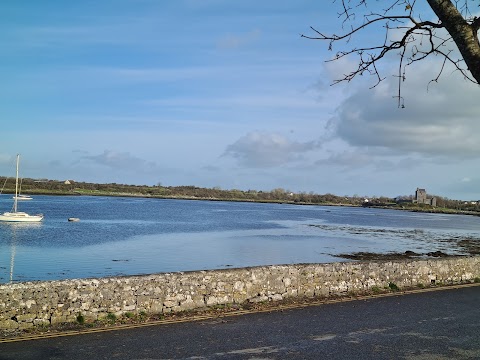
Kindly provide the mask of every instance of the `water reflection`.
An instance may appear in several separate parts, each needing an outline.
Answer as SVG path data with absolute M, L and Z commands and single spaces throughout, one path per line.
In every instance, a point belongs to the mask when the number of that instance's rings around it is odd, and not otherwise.
M 16 234 L 16 229 L 14 228 L 12 228 L 12 240 L 11 249 L 10 268 L 10 283 L 13 282 L 14 264 L 15 260 L 16 246 L 17 239 Z
M 11 284 L 14 280 L 14 275 L 15 259 L 17 250 L 17 246 L 19 242 L 19 238 L 21 239 L 22 234 L 22 230 L 39 228 L 43 225 L 40 223 L 31 223 L 11 222 L 6 223 L 1 223 L 6 229 L 5 233 L 9 235 L 10 241 L 10 256 L 9 277 L 9 281 Z

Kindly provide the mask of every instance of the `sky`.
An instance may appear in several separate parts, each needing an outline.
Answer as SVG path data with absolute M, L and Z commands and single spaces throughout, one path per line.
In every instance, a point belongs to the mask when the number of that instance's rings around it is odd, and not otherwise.
M 395 196 L 413 194 L 418 186 L 429 193 L 454 199 L 480 200 L 480 116 L 479 87 L 448 68 L 437 83 L 430 82 L 437 74 L 442 61 L 438 57 L 419 62 L 409 69 L 401 89 L 406 108 L 399 108 L 396 102 L 398 55 L 387 56 L 380 66 L 386 79 L 374 88 L 375 80 L 367 76 L 333 86 L 333 82 L 355 65 L 354 59 L 326 62 L 336 54 L 324 42 L 302 38 L 300 34 L 313 35 L 310 26 L 328 33 L 341 33 L 338 2 L 307 0 L 230 1 L 226 0 L 87 0 L 74 2 L 55 0 L 4 0 L 0 4 L 0 175 L 14 177 L 14 157 L 21 153 L 20 172 L 23 177 L 92 182 L 172 186 L 189 185 L 212 188 L 268 191 L 279 188 L 294 192 L 359 196 Z M 371 29 L 361 33 L 351 44 L 382 37 L 382 31 Z M 429 9 L 420 9 L 424 18 L 434 18 Z

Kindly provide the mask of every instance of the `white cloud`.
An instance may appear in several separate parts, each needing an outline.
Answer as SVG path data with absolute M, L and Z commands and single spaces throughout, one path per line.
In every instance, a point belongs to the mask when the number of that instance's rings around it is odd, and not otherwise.
M 365 153 L 349 150 L 345 150 L 343 151 L 334 153 L 328 158 L 319 160 L 314 164 L 319 165 L 328 165 L 342 167 L 351 168 L 359 168 L 368 166 L 372 165 L 373 160 L 372 156 Z
M 334 118 L 331 122 L 335 129 L 336 135 L 352 146 L 363 148 L 368 147 L 383 147 L 404 154 L 417 153 L 430 158 L 439 156 L 462 159 L 466 157 L 477 157 L 480 150 L 480 122 L 477 117 L 480 112 L 480 102 L 478 102 L 478 86 L 466 81 L 459 74 L 445 75 L 438 84 L 428 82 L 436 75 L 431 71 L 432 63 L 427 62 L 410 73 L 409 79 L 402 84 L 402 91 L 405 97 L 405 109 L 397 108 L 394 97 L 397 84 L 395 78 L 388 78 L 379 87 L 369 90 L 362 88 L 355 88 L 355 92 L 341 103 Z
M 110 150 L 106 150 L 102 153 L 97 155 L 86 155 L 81 157 L 81 160 L 86 160 L 98 165 L 106 166 L 113 169 L 122 170 L 122 169 L 132 171 L 132 169 L 137 169 L 148 170 L 157 166 L 152 162 L 147 161 L 134 156 L 127 152 L 118 152 Z
M 259 38 L 261 34 L 260 30 L 256 29 L 249 32 L 245 34 L 239 35 L 228 34 L 223 37 L 218 41 L 217 46 L 222 49 L 234 49 L 239 48 L 255 41 Z
M 478 175 L 475 177 L 465 177 L 461 179 L 452 181 L 449 185 L 445 187 L 445 191 L 451 192 L 457 194 L 456 199 L 480 200 L 479 190 L 480 186 L 480 178 Z
M 282 135 L 271 133 L 251 132 L 237 140 L 236 142 L 228 146 L 224 154 L 236 158 L 242 166 L 255 168 L 264 167 L 272 167 L 284 165 L 302 159 L 302 154 L 311 151 L 319 146 L 313 141 L 303 143 L 292 141 Z
M 4 154 L 0 153 L 0 164 L 8 164 L 12 163 L 12 161 L 14 157 L 12 155 Z

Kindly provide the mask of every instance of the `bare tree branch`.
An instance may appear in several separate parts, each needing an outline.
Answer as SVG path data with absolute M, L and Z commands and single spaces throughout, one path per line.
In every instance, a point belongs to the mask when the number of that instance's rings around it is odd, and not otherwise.
M 426 0 L 438 18 L 438 22 L 422 20 L 416 9 L 417 0 L 392 0 L 384 10 L 374 12 L 369 10 L 369 0 L 333 0 L 340 3 L 342 9 L 338 17 L 343 20 L 342 28 L 348 24 L 350 28 L 339 35 L 335 34 L 328 35 L 310 26 L 315 35 L 300 35 L 306 39 L 329 41 L 328 49 L 332 51 L 335 44 L 348 45 L 352 39 L 368 28 L 383 27 L 385 34 L 383 41 L 373 45 L 348 48 L 337 52 L 329 61 L 335 61 L 345 57 L 353 56 L 357 58 L 358 64 L 357 68 L 344 75 L 341 79 L 334 80 L 333 84 L 345 81 L 349 82 L 357 76 L 366 73 L 375 76 L 376 82 L 373 88 L 386 78 L 379 73 L 377 65 L 386 55 L 393 52 L 399 56 L 398 76 L 398 107 L 403 106 L 403 99 L 401 95 L 401 85 L 405 78 L 407 67 L 432 55 L 438 55 L 445 58 L 436 77 L 432 82 L 437 82 L 443 73 L 446 63 L 452 64 L 455 70 L 459 72 L 467 79 L 480 85 L 480 45 L 478 35 L 480 27 L 480 19 L 472 16 L 469 6 L 470 1 L 475 4 L 476 0 L 453 0 L 455 4 L 450 0 Z M 360 23 L 355 22 L 363 8 L 367 12 L 362 15 L 364 21 Z M 460 52 L 461 56 L 457 58 L 452 57 L 455 53 L 455 44 Z M 397 39 L 399 32 L 401 36 Z

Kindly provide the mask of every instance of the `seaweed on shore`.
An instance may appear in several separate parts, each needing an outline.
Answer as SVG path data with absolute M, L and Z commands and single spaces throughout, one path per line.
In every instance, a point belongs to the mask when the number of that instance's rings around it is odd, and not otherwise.
M 397 260 L 418 258 L 437 257 L 443 257 L 462 256 L 457 254 L 454 255 L 445 253 L 441 251 L 435 251 L 422 254 L 411 251 L 406 251 L 403 253 L 396 252 L 384 253 L 362 252 L 358 252 L 347 254 L 332 254 L 332 256 L 353 260 Z
M 480 243 L 479 239 L 471 238 L 466 238 L 468 239 L 463 239 L 457 242 L 457 245 L 462 248 L 471 255 L 480 255 Z

